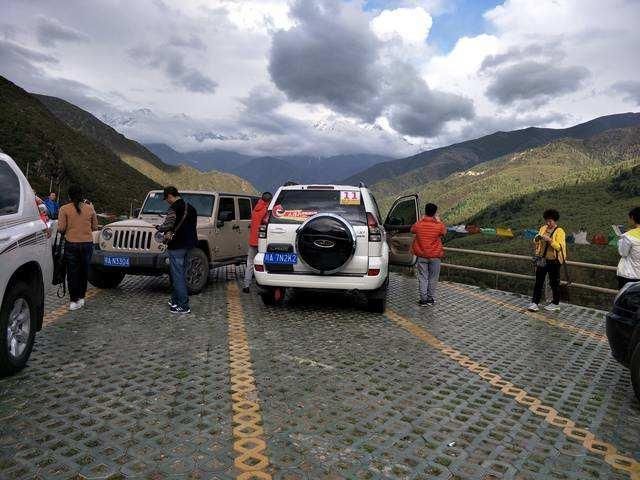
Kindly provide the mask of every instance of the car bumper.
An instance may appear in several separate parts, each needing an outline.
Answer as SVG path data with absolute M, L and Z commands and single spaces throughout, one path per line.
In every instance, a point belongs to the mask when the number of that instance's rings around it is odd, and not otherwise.
M 160 253 L 114 252 L 99 250 L 94 250 L 91 261 L 92 266 L 104 268 L 105 270 L 122 271 L 128 274 L 155 274 L 168 272 L 169 268 L 169 260 L 166 253 Z M 112 256 L 128 257 L 130 261 L 130 267 L 113 267 L 104 265 L 104 258 L 107 256 Z
M 631 345 L 635 330 L 639 328 L 636 321 L 630 318 L 618 314 L 614 312 L 611 312 L 606 315 L 606 332 L 613 357 L 622 364 L 628 367 L 634 345 Z
M 369 269 L 379 269 L 379 275 L 369 276 L 365 274 L 345 274 L 321 275 L 290 273 L 277 273 L 254 270 L 256 282 L 260 287 L 276 287 L 323 290 L 362 291 L 371 291 L 378 290 L 385 285 L 388 275 L 388 264 L 382 261 L 382 257 L 375 257 L 370 259 Z M 254 266 L 264 266 L 263 260 L 264 254 L 259 253 L 254 260 Z

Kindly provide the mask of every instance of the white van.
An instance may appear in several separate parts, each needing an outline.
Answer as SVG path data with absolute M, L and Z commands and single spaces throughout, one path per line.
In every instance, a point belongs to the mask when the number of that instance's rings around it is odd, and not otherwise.
M 44 313 L 44 296 L 52 281 L 53 264 L 49 229 L 40 216 L 34 193 L 27 180 L 13 160 L 7 155 L 0 152 L 0 234 L 0 297 L 2 301 L 0 311 L 0 376 L 6 376 L 21 370 L 26 364 L 33 348 L 36 332 L 42 328 Z

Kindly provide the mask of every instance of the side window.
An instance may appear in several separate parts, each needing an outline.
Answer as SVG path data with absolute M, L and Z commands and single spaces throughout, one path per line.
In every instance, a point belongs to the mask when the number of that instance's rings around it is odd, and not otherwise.
M 0 216 L 15 214 L 19 212 L 20 194 L 20 183 L 17 175 L 5 161 L 0 161 L 0 184 L 2 187 L 0 190 Z
M 417 210 L 416 201 L 414 197 L 410 197 L 405 200 L 398 202 L 390 212 L 384 225 L 397 226 L 410 226 L 417 222 L 417 218 L 416 214 Z
M 250 199 L 244 198 L 238 198 L 239 216 L 239 220 L 250 220 L 251 216 L 252 208 Z
M 221 212 L 228 212 L 231 214 L 228 220 L 236 220 L 235 203 L 234 198 L 230 197 L 220 197 L 220 205 L 218 214 L 220 218 Z

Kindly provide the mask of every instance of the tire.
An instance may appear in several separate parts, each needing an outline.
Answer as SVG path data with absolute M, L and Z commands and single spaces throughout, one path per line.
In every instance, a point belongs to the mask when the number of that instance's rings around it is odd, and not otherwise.
M 378 289 L 370 293 L 367 297 L 367 310 L 373 313 L 384 313 L 386 309 L 386 302 L 389 280 L 388 276 L 384 282 L 382 286 Z
M 276 288 L 268 288 L 260 293 L 261 298 L 264 304 L 264 305 L 271 306 L 279 305 L 283 303 L 285 294 L 284 289 L 281 289 L 281 297 L 278 299 L 276 299 Z
M 386 308 L 386 298 L 380 298 L 372 297 L 367 299 L 367 311 L 374 313 L 379 313 L 381 314 L 385 312 Z
M 636 397 L 640 402 L 640 343 L 638 343 L 635 348 L 635 350 L 631 358 L 630 367 L 631 380 Z
M 118 287 L 126 275 L 125 272 L 115 270 L 111 271 L 91 266 L 90 265 L 88 280 L 94 287 L 102 289 L 113 289 Z
M 35 293 L 36 289 L 23 282 L 18 282 L 8 286 L 0 311 L 0 376 L 7 376 L 16 373 L 25 367 L 33 348 L 37 326 L 43 320 L 37 316 L 42 316 L 43 308 L 39 303 Z M 11 327 L 12 333 L 8 332 Z
M 205 253 L 199 248 L 194 248 L 188 252 L 186 259 L 187 264 L 186 269 L 186 280 L 188 293 L 191 295 L 199 294 L 204 288 L 208 282 L 209 268 L 209 262 Z

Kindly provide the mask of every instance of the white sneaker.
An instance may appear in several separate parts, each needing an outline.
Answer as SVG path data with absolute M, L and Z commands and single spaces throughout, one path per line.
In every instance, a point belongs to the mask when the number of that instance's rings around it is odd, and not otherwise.
M 79 299 L 77 303 L 80 307 L 84 307 L 85 305 L 85 299 L 83 298 L 81 299 Z
M 70 302 L 69 309 L 71 311 L 77 310 L 83 307 L 82 306 L 79 302 Z
M 535 312 L 539 311 L 539 307 L 538 304 L 532 303 L 527 307 L 527 309 L 528 311 Z
M 551 312 L 556 312 L 560 311 L 560 306 L 555 304 L 551 303 L 544 307 L 545 310 Z

